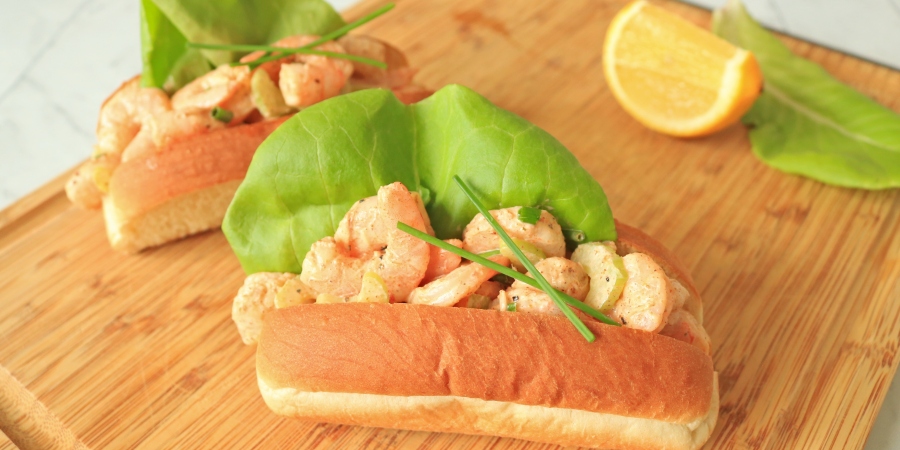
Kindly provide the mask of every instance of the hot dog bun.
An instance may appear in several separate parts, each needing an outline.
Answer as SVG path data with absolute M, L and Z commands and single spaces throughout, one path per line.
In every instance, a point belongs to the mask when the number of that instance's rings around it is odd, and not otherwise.
M 133 252 L 220 226 L 228 206 L 238 186 L 245 175 L 256 149 L 287 117 L 216 130 L 175 142 L 151 155 L 125 161 L 117 166 L 110 179 L 108 195 L 103 198 L 103 208 L 110 242 L 114 250 Z
M 719 399 L 711 359 L 691 345 L 659 335 L 589 322 L 598 340 L 588 344 L 565 318 L 547 315 L 400 304 L 313 304 L 273 311 L 266 316 L 257 352 L 257 379 L 266 404 L 278 414 L 310 420 L 393 428 L 505 436 L 558 444 L 605 448 L 696 448 L 708 438 L 717 417 Z
M 280 415 L 309 420 L 391 428 L 504 436 L 563 445 L 626 449 L 696 449 L 711 435 L 718 415 L 718 386 L 711 358 L 695 346 L 661 335 L 589 321 L 585 322 L 598 338 L 590 344 L 561 316 L 419 305 L 350 303 L 302 305 L 265 313 L 257 351 L 257 380 L 267 406 Z M 695 295 L 696 291 L 682 264 L 658 243 L 638 230 L 620 225 L 619 247 L 647 251 Z

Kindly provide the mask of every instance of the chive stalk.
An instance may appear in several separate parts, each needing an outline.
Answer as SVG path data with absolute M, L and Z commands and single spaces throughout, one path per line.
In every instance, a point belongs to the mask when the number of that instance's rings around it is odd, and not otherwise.
M 352 30 L 367 23 L 392 9 L 396 5 L 392 3 L 382 7 L 371 13 L 353 22 L 347 24 L 331 32 L 327 33 L 314 41 L 301 47 L 287 48 L 259 45 L 223 44 L 187 43 L 188 48 L 231 51 L 266 51 L 263 56 L 253 61 L 232 63 L 231 66 L 249 65 L 252 69 L 263 63 L 278 60 L 289 54 L 299 53 L 319 55 L 328 57 L 345 59 L 359 62 L 385 69 L 387 65 L 380 61 L 349 54 L 314 50 L 314 48 L 324 43 L 342 37 Z
M 386 63 L 361 56 L 344 53 L 325 51 L 302 47 L 279 47 L 259 45 L 239 45 L 217 44 L 188 43 L 188 47 L 213 50 L 236 51 L 263 51 L 267 53 L 252 61 L 231 63 L 232 66 L 251 65 L 259 65 L 263 63 L 281 59 L 290 54 L 305 54 L 316 55 L 359 62 L 385 69 L 387 68 Z
M 583 335 L 588 342 L 592 342 L 596 339 L 594 335 L 575 314 L 571 309 L 565 307 L 565 303 L 557 292 L 534 266 L 490 213 L 488 209 L 483 205 L 474 193 L 469 187 L 458 175 L 454 175 L 453 179 L 501 238 L 506 245 L 512 250 L 522 264 L 538 283 L 543 291 L 548 294 L 557 306 L 573 324 L 578 331 Z
M 463 258 L 486 267 L 499 273 L 495 278 L 502 276 L 517 280 L 538 289 L 542 289 L 535 279 L 495 262 L 450 244 L 401 222 L 397 222 L 398 229 L 437 247 L 456 254 Z M 608 325 L 621 326 L 618 322 L 611 319 L 598 310 L 564 293 L 554 289 L 560 296 L 565 303 Z M 504 284 L 513 284 L 509 282 Z
M 312 48 L 329 41 L 337 39 L 345 35 L 354 29 L 359 27 L 384 14 L 393 9 L 395 5 L 394 3 L 390 3 L 357 20 L 343 26 L 331 32 L 325 34 L 318 39 L 303 47 L 308 48 Z

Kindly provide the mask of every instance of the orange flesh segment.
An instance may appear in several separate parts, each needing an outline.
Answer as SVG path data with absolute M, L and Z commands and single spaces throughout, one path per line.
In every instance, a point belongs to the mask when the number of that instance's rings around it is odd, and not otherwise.
M 635 2 L 623 9 L 613 21 L 608 32 L 604 58 L 607 77 L 611 89 L 626 110 L 647 126 L 661 132 L 682 136 L 702 135 L 720 129 L 734 121 L 752 105 L 762 81 L 758 67 L 750 54 L 698 27 L 655 6 L 642 2 Z

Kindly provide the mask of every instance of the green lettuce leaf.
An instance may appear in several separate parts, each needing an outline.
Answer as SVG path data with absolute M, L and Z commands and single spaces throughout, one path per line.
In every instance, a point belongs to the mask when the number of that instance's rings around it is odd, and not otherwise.
M 217 51 L 201 51 L 186 48 L 185 43 L 192 42 L 223 44 L 266 44 L 294 34 L 324 34 L 341 26 L 345 23 L 329 4 L 322 0 L 262 0 L 250 2 L 242 0 L 141 0 L 141 30 L 143 63 L 142 84 L 146 86 L 164 87 L 169 90 L 175 90 L 215 66 L 237 60 L 242 55 L 233 52 Z
M 473 187 L 490 209 L 521 205 L 540 206 L 552 212 L 563 227 L 583 230 L 588 240 L 612 240 L 617 235 L 604 191 L 569 151 L 553 137 L 524 119 L 495 106 L 475 92 L 460 86 L 447 86 L 421 103 L 405 106 L 386 90 L 368 90 L 339 96 L 305 109 L 283 124 L 258 148 L 247 174 L 226 214 L 222 229 L 247 273 L 266 271 L 299 272 L 306 253 L 313 242 L 333 234 L 340 220 L 356 200 L 376 194 L 379 186 L 398 181 L 430 198 L 426 206 L 438 238 L 458 237 L 477 211 L 450 178 L 457 173 Z
M 713 32 L 734 44 L 750 51 L 756 56 L 763 72 L 765 81 L 763 93 L 742 120 L 751 127 L 750 136 L 753 151 L 764 162 L 780 170 L 809 177 L 830 184 L 847 187 L 873 189 L 900 187 L 900 116 L 832 77 L 821 67 L 791 53 L 782 42 L 752 19 L 738 0 L 730 0 L 725 6 L 715 12 L 713 18 Z

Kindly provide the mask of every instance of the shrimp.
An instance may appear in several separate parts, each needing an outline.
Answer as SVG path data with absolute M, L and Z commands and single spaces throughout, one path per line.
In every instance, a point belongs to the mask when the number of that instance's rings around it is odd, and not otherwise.
M 226 124 L 215 119 L 206 111 L 196 110 L 190 111 L 178 110 L 164 112 L 148 118 L 141 130 L 123 152 L 121 158 L 123 162 L 141 157 L 147 156 L 161 150 L 170 144 L 189 137 L 206 133 L 212 130 L 225 127 Z
M 678 309 L 671 313 L 665 326 L 659 334 L 681 340 L 697 347 L 709 356 L 711 347 L 711 341 L 709 336 L 705 330 L 699 323 L 696 318 L 684 309 Z
M 403 103 L 408 105 L 409 104 L 416 103 L 428 97 L 434 93 L 434 91 L 426 88 L 417 84 L 411 84 L 409 85 L 392 89 L 393 94 Z
M 623 263 L 628 275 L 622 294 L 615 304 L 610 317 L 628 327 L 653 332 L 657 332 L 664 327 L 668 316 L 672 311 L 674 291 L 668 278 L 661 267 L 648 255 L 640 253 L 633 253 L 623 256 Z
M 560 257 L 565 256 L 566 246 L 562 230 L 554 217 L 548 211 L 542 211 L 539 220 L 535 225 L 522 222 L 518 219 L 518 213 L 520 206 L 489 211 L 501 226 L 511 237 L 524 240 L 536 246 L 548 257 Z M 474 253 L 479 253 L 499 248 L 499 237 L 484 217 L 479 213 L 466 227 L 463 234 L 464 249 Z
M 424 201 L 420 193 L 418 192 L 413 192 L 411 193 L 416 203 L 420 213 L 424 220 L 425 224 L 426 231 L 429 235 L 434 236 L 435 234 L 434 230 L 431 224 L 430 218 L 427 212 Z M 460 245 L 461 247 L 461 240 Z
M 430 257 L 428 266 L 424 277 L 423 282 L 428 283 L 440 277 L 448 274 L 460 266 L 462 258 L 458 255 L 454 253 L 435 246 L 429 246 L 430 252 Z M 444 241 L 457 247 L 462 247 L 462 241 L 455 239 L 449 239 Z
M 397 48 L 387 43 L 372 37 L 361 35 L 347 35 L 337 41 L 345 50 L 349 54 L 365 57 L 385 63 L 387 67 L 381 68 L 358 62 L 353 62 L 353 74 L 347 84 L 347 90 L 351 92 L 371 88 L 383 88 L 390 89 L 401 102 L 408 104 L 417 102 L 431 95 L 432 91 L 414 83 L 413 79 L 418 69 L 410 67 L 404 54 Z
M 251 344 L 256 342 L 262 328 L 262 317 L 264 312 L 275 309 L 275 298 L 279 289 L 297 276 L 291 273 L 282 273 L 262 272 L 249 275 L 233 300 L 232 317 L 245 344 Z
M 535 267 L 554 288 L 580 301 L 584 301 L 590 289 L 590 279 L 580 264 L 562 257 L 550 257 L 536 263 Z M 516 303 L 516 312 L 534 312 L 539 313 L 562 314 L 548 294 L 541 290 L 516 280 L 503 294 L 506 300 L 500 300 L 504 309 L 507 303 Z
M 140 77 L 135 77 L 120 86 L 104 103 L 101 108 L 96 129 L 97 144 L 94 148 L 92 160 L 82 165 L 68 180 L 65 188 L 67 196 L 73 203 L 84 209 L 95 209 L 100 207 L 105 186 L 98 186 L 96 181 L 105 181 L 119 162 L 124 149 L 131 143 L 142 128 L 145 122 L 154 115 L 172 109 L 168 95 L 164 91 L 154 88 L 144 88 L 140 86 Z
M 89 160 L 77 169 L 68 180 L 65 186 L 65 191 L 68 198 L 71 202 L 83 209 L 96 209 L 101 208 L 103 192 L 98 187 L 95 181 L 95 171 L 101 168 L 96 160 Z
M 401 222 L 420 231 L 425 231 L 425 221 L 413 196 L 402 183 L 396 182 L 378 189 L 378 201 L 382 222 L 381 229 L 385 230 L 384 253 L 373 271 L 382 277 L 388 287 L 393 301 L 405 301 L 411 291 L 418 286 L 423 278 L 428 265 L 430 254 L 427 243 L 398 229 L 396 223 Z
M 359 257 L 348 254 L 341 245 L 337 243 L 333 237 L 325 237 L 312 245 L 302 264 L 301 281 L 311 287 L 318 292 L 344 298 L 356 295 L 360 290 L 363 276 L 370 261 L 364 257 Z M 380 252 L 374 252 L 374 257 L 382 256 Z
M 381 249 L 384 232 L 381 228 L 382 223 L 379 212 L 377 195 L 356 201 L 340 222 L 334 236 L 335 241 L 344 247 L 345 251 L 352 256 L 364 255 Z
M 106 155 L 114 158 L 118 157 L 139 131 L 146 120 L 154 115 L 171 109 L 171 103 L 167 94 L 160 89 L 140 87 L 140 77 L 135 77 L 125 83 L 110 97 L 105 101 L 100 111 L 96 132 L 98 142 L 94 152 L 96 156 Z
M 340 297 L 350 297 L 359 293 L 365 272 L 373 272 L 383 278 L 393 302 L 403 302 L 422 280 L 429 262 L 430 253 L 428 244 L 398 229 L 397 223 L 402 222 L 421 231 L 425 230 L 424 220 L 413 197 L 402 183 L 397 182 L 379 188 L 373 219 L 361 231 L 369 234 L 360 237 L 360 242 L 366 242 L 365 253 L 362 247 L 352 248 L 340 237 L 327 237 L 313 244 L 303 262 L 301 280 L 316 291 Z
M 341 90 L 346 82 L 347 74 L 339 65 L 327 62 L 330 59 L 320 56 L 313 56 L 304 63 L 294 63 L 282 65 L 279 75 L 279 85 L 287 105 L 294 107 L 301 108 L 309 106 L 340 94 Z M 321 58 L 319 61 L 311 58 Z
M 400 88 L 410 84 L 417 70 L 410 67 L 404 54 L 397 48 L 383 41 L 369 36 L 359 35 L 346 35 L 337 41 L 347 53 L 379 61 L 385 63 L 388 67 L 382 68 L 359 62 L 353 62 L 353 69 L 352 80 L 354 90 L 359 89 L 378 87 L 390 89 Z
M 195 79 L 176 92 L 172 97 L 172 107 L 177 110 L 188 111 L 197 111 L 208 114 L 215 107 L 227 110 L 233 114 L 229 124 L 234 125 L 241 123 L 255 108 L 250 95 L 250 87 L 251 69 L 246 66 L 234 66 L 223 64 L 212 71 Z
M 674 311 L 683 308 L 690 296 L 689 291 L 678 281 L 670 277 L 669 280 L 671 288 L 670 295 L 670 299 L 672 299 L 672 306 L 669 308 Z
M 498 272 L 476 263 L 470 263 L 460 266 L 448 274 L 412 291 L 407 302 L 414 304 L 425 304 L 435 306 L 452 306 L 476 292 L 481 286 Z M 501 255 L 496 255 L 488 259 L 508 267 L 509 260 Z
M 354 70 L 353 63 L 346 60 L 318 55 L 302 54 L 292 54 L 278 60 L 262 64 L 259 69 L 267 72 L 272 80 L 278 84 L 286 104 L 293 107 L 306 107 L 339 94 Z M 290 48 L 301 47 L 316 40 L 318 36 L 306 35 L 295 35 L 280 40 L 271 45 L 278 47 Z M 317 50 L 339 53 L 346 53 L 343 47 L 335 42 L 326 42 L 316 47 Z M 242 62 L 252 61 L 262 56 L 263 52 L 254 52 L 241 59 Z
M 334 236 L 336 241 L 345 247 L 349 254 L 357 256 L 379 250 L 383 247 L 383 236 L 386 230 L 381 228 L 382 222 L 378 217 L 377 195 L 357 201 L 346 214 L 339 224 Z M 411 194 L 416 203 L 425 224 L 425 231 L 430 235 L 434 235 L 429 218 L 422 202 L 421 197 L 416 191 Z M 457 246 L 461 247 L 461 241 L 455 240 L 449 240 L 460 242 Z
M 482 283 L 474 293 L 469 296 L 464 298 L 454 305 L 454 307 L 473 307 L 481 309 L 490 309 L 490 305 L 500 294 L 503 290 L 505 286 L 498 282 L 489 280 Z M 481 296 L 481 299 L 472 299 L 476 296 Z
M 476 290 L 474 294 L 481 295 L 492 299 L 496 298 L 499 294 L 499 293 L 507 286 L 496 281 L 486 281 Z

